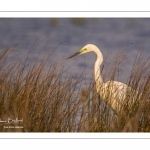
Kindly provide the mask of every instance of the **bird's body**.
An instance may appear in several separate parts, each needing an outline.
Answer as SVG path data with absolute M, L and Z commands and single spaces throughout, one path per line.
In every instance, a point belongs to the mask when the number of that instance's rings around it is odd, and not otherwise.
M 121 103 L 122 101 L 120 100 L 125 98 L 125 96 L 128 86 L 125 84 L 120 82 L 114 81 L 107 81 L 105 84 L 101 76 L 100 67 L 103 61 L 103 56 L 100 50 L 94 45 L 90 45 L 92 44 L 85 46 L 88 47 L 97 55 L 97 58 L 94 67 L 95 80 L 97 93 L 99 93 L 100 97 L 109 104 L 112 108 L 114 110 L 118 113 L 119 112 L 121 108 L 119 108 L 123 105 Z
M 131 90 L 132 89 L 125 84 L 120 82 L 114 81 L 106 81 L 108 82 L 104 83 L 100 72 L 100 67 L 103 61 L 103 56 L 101 52 L 98 47 L 92 44 L 87 44 L 87 45 L 83 47 L 80 51 L 67 58 L 68 59 L 69 59 L 75 56 L 86 53 L 90 52 L 94 52 L 96 54 L 97 58 L 95 63 L 94 70 L 96 86 L 97 93 L 99 93 L 100 97 L 109 104 L 116 113 L 119 113 L 121 108 L 123 104 L 123 100 L 124 100 L 126 96 L 127 90 Z

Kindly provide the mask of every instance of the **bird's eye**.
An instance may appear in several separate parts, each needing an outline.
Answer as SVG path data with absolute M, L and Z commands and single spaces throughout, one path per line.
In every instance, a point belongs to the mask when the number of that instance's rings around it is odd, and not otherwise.
M 87 48 L 83 49 L 86 50 L 87 50 Z

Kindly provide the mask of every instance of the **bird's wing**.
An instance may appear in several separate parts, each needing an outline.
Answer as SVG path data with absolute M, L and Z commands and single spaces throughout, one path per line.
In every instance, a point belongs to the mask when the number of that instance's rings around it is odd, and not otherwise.
M 129 88 L 130 89 L 132 88 L 123 83 L 115 81 L 107 81 L 105 84 L 105 88 L 109 88 L 115 92 L 121 92 L 119 91 L 125 92 L 127 92 L 125 91 Z
M 120 109 L 123 104 L 124 100 L 126 96 L 127 90 L 129 90 L 132 88 L 130 87 L 129 87 L 125 84 L 120 82 L 114 81 L 107 81 L 104 86 L 105 92 L 106 94 L 107 92 L 107 96 L 108 102 L 112 107 L 115 110 L 119 108 Z

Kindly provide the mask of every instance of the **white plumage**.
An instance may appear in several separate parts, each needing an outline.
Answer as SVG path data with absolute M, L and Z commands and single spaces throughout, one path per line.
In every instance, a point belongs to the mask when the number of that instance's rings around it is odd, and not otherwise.
M 108 82 L 104 83 L 100 72 L 100 67 L 103 61 L 103 56 L 99 48 L 96 46 L 92 44 L 87 44 L 87 45 L 83 47 L 80 51 L 74 54 L 67 58 L 68 59 L 72 58 L 73 57 L 78 55 L 83 54 L 90 52 L 94 52 L 96 54 L 97 58 L 96 62 L 95 63 L 94 70 L 96 86 L 97 93 L 99 93 L 100 97 L 109 104 L 116 113 L 119 113 L 121 108 L 123 105 L 124 100 L 126 96 L 127 90 L 131 91 L 132 89 L 133 88 L 129 87 L 125 84 L 120 82 L 114 81 L 106 81 Z

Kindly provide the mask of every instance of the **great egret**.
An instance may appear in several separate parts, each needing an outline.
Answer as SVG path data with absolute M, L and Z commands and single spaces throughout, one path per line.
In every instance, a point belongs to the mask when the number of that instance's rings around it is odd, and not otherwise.
M 133 88 L 129 87 L 125 84 L 120 82 L 114 81 L 106 81 L 108 82 L 104 83 L 100 72 L 100 65 L 102 64 L 103 60 L 103 56 L 99 48 L 96 46 L 92 44 L 86 44 L 81 50 L 67 58 L 66 60 L 78 55 L 83 54 L 90 52 L 94 52 L 97 56 L 97 59 L 95 63 L 94 70 L 96 86 L 97 93 L 99 93 L 100 97 L 109 104 L 112 108 L 117 114 L 120 113 L 120 110 L 123 105 L 124 100 L 126 96 L 126 94 L 128 90 L 131 91 L 132 89 Z

